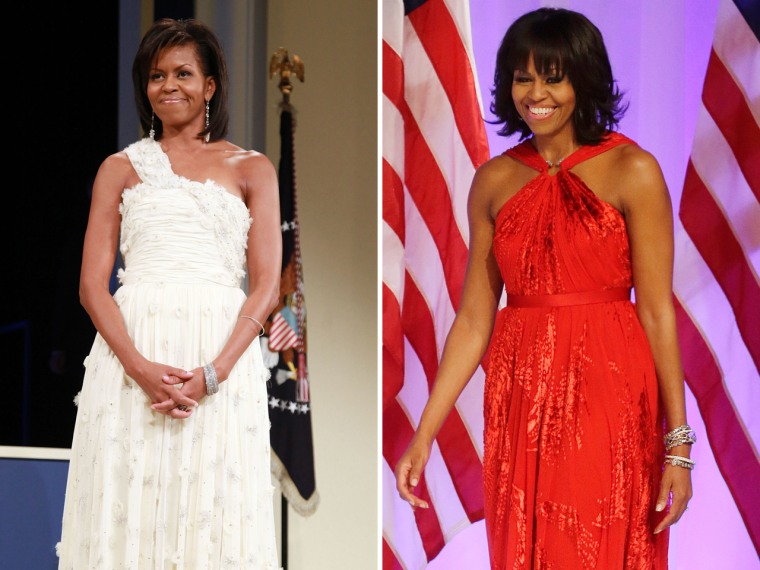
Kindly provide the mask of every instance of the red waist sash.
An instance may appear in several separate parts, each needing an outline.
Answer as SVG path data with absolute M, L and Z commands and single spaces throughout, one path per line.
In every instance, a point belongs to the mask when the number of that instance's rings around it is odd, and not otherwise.
M 517 308 L 555 307 L 581 305 L 620 301 L 626 301 L 630 299 L 630 288 L 625 287 L 602 290 L 559 294 L 527 295 L 522 295 L 507 293 L 507 306 Z

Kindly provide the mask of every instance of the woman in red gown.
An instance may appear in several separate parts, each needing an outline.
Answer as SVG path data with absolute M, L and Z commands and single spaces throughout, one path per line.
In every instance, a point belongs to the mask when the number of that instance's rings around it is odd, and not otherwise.
M 624 111 L 600 32 L 587 18 L 570 10 L 543 8 L 520 17 L 507 32 L 498 53 L 492 110 L 504 125 L 500 134 L 521 133 L 523 142 L 483 165 L 475 175 L 469 197 L 470 252 L 461 306 L 447 339 L 436 382 L 412 442 L 396 466 L 397 490 L 415 509 L 428 505 L 414 494 L 436 434 L 477 365 L 486 354 L 484 465 L 485 516 L 492 569 L 633 570 L 667 568 L 667 528 L 682 517 L 691 495 L 689 450 L 696 437 L 686 423 L 684 388 L 672 300 L 673 230 L 671 202 L 659 165 L 653 156 L 614 129 Z M 507 305 L 496 314 L 505 288 Z M 629 301 L 633 287 L 636 303 Z

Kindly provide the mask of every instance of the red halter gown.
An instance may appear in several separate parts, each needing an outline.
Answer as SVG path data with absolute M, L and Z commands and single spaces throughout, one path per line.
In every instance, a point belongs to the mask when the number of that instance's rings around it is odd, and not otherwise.
M 667 568 L 667 531 L 653 536 L 656 499 L 662 466 L 662 423 L 658 419 L 658 387 L 650 347 L 628 295 L 632 284 L 631 259 L 625 219 L 613 206 L 600 200 L 572 170 L 574 166 L 616 146 L 636 143 L 614 132 L 596 146 L 583 146 L 563 161 L 557 175 L 549 175 L 547 165 L 528 140 L 505 153 L 537 171 L 537 175 L 506 203 L 496 217 L 493 248 L 507 291 L 507 306 L 499 312 L 489 352 L 484 400 L 485 426 L 484 482 L 486 523 L 492 568 L 503 570 L 531 569 L 538 570 L 646 570 Z

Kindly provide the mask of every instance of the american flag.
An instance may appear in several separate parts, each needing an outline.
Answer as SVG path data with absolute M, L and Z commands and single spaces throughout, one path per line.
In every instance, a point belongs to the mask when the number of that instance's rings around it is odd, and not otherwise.
M 674 286 L 680 344 L 687 384 L 696 400 L 714 458 L 742 518 L 755 549 L 760 554 L 760 462 L 757 449 L 760 442 L 760 260 L 760 2 L 756 0 L 720 0 L 714 37 L 704 82 L 696 129 L 677 216 Z M 694 471 L 695 487 L 699 490 L 699 471 Z
M 468 250 L 466 203 L 471 180 L 477 167 L 489 158 L 489 154 L 471 44 L 468 0 L 383 0 L 382 83 L 382 200 L 383 414 L 383 569 L 424 567 L 458 531 L 483 518 L 482 475 L 482 411 L 483 371 L 478 370 L 439 433 L 418 492 L 432 507 L 414 512 L 400 499 L 395 489 L 394 467 L 411 439 L 435 376 L 442 348 L 459 303 Z
M 298 342 L 298 336 L 296 332 L 297 325 L 288 321 L 283 314 L 284 308 L 273 316 L 269 332 L 269 349 L 274 352 L 282 351 L 295 346 Z M 291 312 L 288 316 L 292 316 Z

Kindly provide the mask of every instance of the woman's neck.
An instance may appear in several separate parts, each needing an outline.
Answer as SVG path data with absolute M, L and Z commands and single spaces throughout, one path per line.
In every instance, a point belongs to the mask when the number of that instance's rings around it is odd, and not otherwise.
M 566 136 L 558 137 L 543 137 L 534 136 L 531 142 L 538 153 L 547 163 L 551 167 L 557 166 L 571 154 L 581 146 L 573 137 Z
M 171 150 L 175 150 L 183 152 L 191 152 L 200 150 L 202 146 L 206 144 L 203 138 L 197 135 L 198 131 L 190 128 L 186 128 L 178 131 L 171 130 L 163 132 L 161 137 L 160 142 L 165 151 Z

